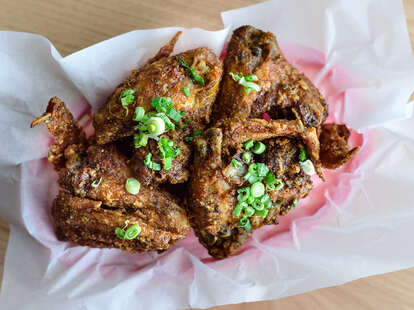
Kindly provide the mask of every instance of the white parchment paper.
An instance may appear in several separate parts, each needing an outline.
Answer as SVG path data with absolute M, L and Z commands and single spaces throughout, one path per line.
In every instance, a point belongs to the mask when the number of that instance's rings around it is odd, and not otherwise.
M 292 241 L 282 246 L 269 240 L 253 239 L 253 249 L 224 261 L 208 261 L 200 245 L 192 245 L 193 235 L 162 255 L 150 254 L 129 255 L 113 249 L 92 249 L 74 246 L 56 240 L 49 214 L 49 208 L 57 189 L 55 173 L 46 160 L 38 160 L 47 154 L 49 140 L 46 128 L 29 129 L 30 122 L 44 111 L 49 98 L 56 95 L 64 100 L 77 118 L 88 109 L 87 102 L 95 109 L 131 70 L 154 54 L 160 46 L 168 41 L 179 28 L 168 28 L 131 32 L 103 42 L 63 58 L 47 39 L 37 35 L 0 31 L 0 216 L 10 223 L 11 231 L 6 257 L 0 304 L 0 309 L 142 309 L 170 309 L 202 307 L 283 297 L 372 275 L 414 266 L 414 249 L 411 238 L 414 233 L 414 205 L 411 194 L 414 183 L 414 120 L 411 116 L 412 105 L 406 104 L 414 88 L 414 64 L 401 1 L 373 0 L 348 1 L 332 0 L 279 0 L 223 13 L 224 31 L 210 32 L 197 29 L 184 29 L 175 52 L 206 45 L 219 55 L 231 30 L 246 23 L 273 32 L 281 42 L 289 42 L 312 48 L 323 53 L 325 66 L 313 77 L 317 85 L 338 64 L 354 77 L 343 84 L 338 78 L 338 86 L 343 94 L 341 120 L 369 137 L 371 151 L 369 157 L 360 164 L 354 173 L 359 177 L 351 179 L 352 191 L 339 207 L 329 191 L 326 195 L 326 204 L 313 215 L 295 220 L 287 233 Z M 339 196 L 345 186 L 340 181 L 334 189 Z M 299 233 L 304 226 L 309 227 L 305 233 Z

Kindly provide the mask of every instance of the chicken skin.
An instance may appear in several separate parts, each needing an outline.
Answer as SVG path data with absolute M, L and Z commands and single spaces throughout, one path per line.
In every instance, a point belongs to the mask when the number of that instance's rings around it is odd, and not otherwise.
M 126 188 L 127 180 L 135 177 L 134 171 L 129 167 L 127 158 L 119 152 L 114 144 L 100 145 L 95 143 L 95 138 L 85 139 L 82 131 L 62 101 L 55 97 L 51 99 L 46 114 L 34 121 L 33 126 L 43 121 L 47 125 L 57 144 L 52 146 L 49 158 L 53 163 L 59 158 L 58 172 L 61 189 L 53 204 L 52 213 L 56 226 L 57 235 L 60 240 L 68 240 L 78 244 L 96 247 L 115 247 L 130 251 L 156 250 L 161 251 L 166 250 L 171 244 L 185 237 L 189 230 L 189 225 L 185 209 L 179 206 L 177 199 L 167 192 L 159 189 L 153 189 L 141 185 L 138 193 L 132 193 Z M 139 232 L 138 237 L 130 239 L 120 238 L 114 231 L 124 226 L 137 225 Z M 56 123 L 65 130 L 55 130 Z

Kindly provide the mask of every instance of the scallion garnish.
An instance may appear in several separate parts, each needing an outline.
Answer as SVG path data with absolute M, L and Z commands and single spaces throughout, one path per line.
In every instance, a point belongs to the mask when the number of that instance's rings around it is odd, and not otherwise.
M 98 188 L 102 181 L 102 177 L 98 178 L 100 179 L 95 180 L 91 183 L 91 187 L 95 189 Z
M 152 153 L 147 153 L 145 156 L 144 163 L 147 167 L 153 170 L 157 171 L 161 170 L 161 165 L 152 161 L 152 159 L 151 161 Z
M 142 133 L 135 133 L 134 136 L 134 144 L 135 148 L 144 147 L 147 145 L 148 141 L 148 135 L 144 133 L 140 132 Z
M 185 86 L 183 86 L 182 89 L 186 97 L 189 97 L 190 96 L 190 92 L 189 87 Z
M 310 175 L 310 176 L 315 174 L 316 173 L 315 168 L 311 160 L 309 159 L 306 160 L 300 163 L 300 165 L 305 174 Z
M 299 162 L 303 162 L 307 160 L 308 158 L 306 150 L 304 147 L 301 147 L 299 151 Z
M 156 109 L 157 112 L 167 114 L 173 107 L 172 103 L 171 98 L 167 97 L 155 97 L 157 98 L 153 98 L 151 102 L 152 107 Z
M 137 179 L 133 178 L 128 178 L 126 181 L 125 185 L 125 189 L 131 194 L 135 195 L 139 193 L 140 189 L 140 183 Z
M 193 137 L 184 137 L 184 141 L 187 142 L 192 142 L 193 141 Z
M 298 206 L 298 201 L 297 197 L 295 197 L 292 204 L 294 209 L 295 207 L 296 209 L 297 204 Z
M 134 93 L 135 95 L 135 89 L 127 89 L 122 91 L 120 96 L 119 98 L 123 108 L 127 111 L 126 112 L 125 116 L 128 116 L 129 111 L 128 106 L 133 102 L 135 98 Z
M 245 152 L 242 154 L 242 158 L 243 160 L 246 164 L 250 163 L 252 155 L 251 157 L 251 153 L 247 152 Z
M 118 238 L 124 240 L 132 240 L 136 238 L 141 232 L 141 228 L 138 224 L 134 224 L 129 227 L 128 228 L 129 222 L 129 220 L 127 220 L 126 219 L 124 228 L 117 227 L 115 230 L 115 233 Z
M 193 134 L 191 135 L 194 137 L 198 136 L 202 136 L 202 131 L 200 130 L 194 130 Z
M 251 195 L 256 198 L 258 198 L 265 194 L 265 188 L 264 184 L 260 182 L 255 182 L 257 183 L 252 184 L 250 190 L 251 188 Z
M 260 142 L 255 142 L 253 148 L 252 147 L 252 152 L 259 155 L 260 154 L 261 154 L 265 151 L 266 147 L 264 143 Z
M 204 79 L 200 75 L 196 73 L 194 69 L 189 66 L 189 64 L 184 61 L 181 57 L 177 56 L 176 57 L 176 58 L 181 66 L 186 69 L 190 71 L 191 77 L 194 80 L 199 83 L 203 86 L 205 85 L 205 83 Z
M 244 217 L 240 220 L 239 225 L 239 226 L 243 228 L 248 231 L 251 230 L 252 227 L 250 221 L 247 217 Z
M 145 114 L 145 109 L 142 107 L 137 107 L 134 112 L 133 116 L 133 120 L 136 121 L 141 121 L 143 118 Z
M 240 169 L 243 167 L 243 164 L 239 161 L 233 158 L 231 161 L 231 163 L 235 168 Z
M 165 124 L 164 120 L 160 117 L 152 117 L 146 122 L 145 126 L 146 125 L 149 135 L 150 134 L 157 136 L 165 132 Z
M 250 194 L 250 188 L 248 187 L 242 187 L 237 190 L 238 196 L 238 201 L 242 202 L 247 200 L 249 198 Z
M 252 140 L 248 140 L 250 141 L 245 142 L 244 147 L 247 151 L 248 150 L 252 147 L 254 146 L 254 141 Z
M 267 215 L 269 211 L 268 209 L 264 209 L 262 210 L 256 210 L 256 214 L 262 216 L 260 217 L 265 218 Z
M 261 88 L 258 84 L 253 82 L 254 81 L 258 81 L 258 79 L 256 75 L 252 74 L 246 76 L 242 76 L 237 74 L 231 73 L 229 73 L 233 80 L 244 87 L 244 91 L 248 94 L 252 91 L 256 91 L 257 92 L 261 90 Z
M 233 211 L 234 216 L 236 217 L 240 217 L 241 213 L 245 207 L 246 207 L 249 205 L 245 202 L 239 202 L 236 206 L 234 210 Z

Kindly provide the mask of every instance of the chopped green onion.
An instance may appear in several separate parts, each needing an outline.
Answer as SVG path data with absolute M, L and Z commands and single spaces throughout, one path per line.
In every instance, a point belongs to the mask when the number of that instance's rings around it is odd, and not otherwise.
M 172 159 L 174 158 L 168 157 L 167 158 L 163 158 L 162 161 L 163 161 L 164 171 L 167 172 L 172 168 Z
M 102 181 L 102 177 L 98 178 L 100 179 L 95 180 L 91 183 L 91 187 L 95 189 L 100 185 Z
M 279 201 L 275 203 L 278 205 L 281 206 L 283 203 L 283 201 Z
M 131 194 L 135 195 L 139 193 L 140 189 L 140 183 L 137 179 L 133 178 L 128 178 L 126 181 L 125 186 L 126 190 Z
M 231 161 L 231 163 L 235 168 L 239 169 L 243 168 L 243 164 L 239 161 L 233 158 Z
M 244 147 L 247 151 L 248 150 L 252 147 L 254 146 L 254 141 L 252 140 L 248 140 L 250 141 L 245 142 Z
M 150 134 L 158 136 L 159 135 L 165 132 L 165 123 L 161 117 L 151 117 L 146 123 L 147 129 Z
M 256 210 L 256 214 L 262 216 L 260 217 L 265 218 L 267 215 L 269 211 L 268 209 L 264 209 L 262 210 Z
M 137 224 L 135 224 L 131 226 L 126 230 L 124 238 L 128 240 L 130 240 L 134 239 L 139 235 L 141 231 L 141 227 Z
M 260 202 L 264 204 L 265 204 L 269 201 L 271 201 L 271 197 L 267 194 L 265 194 L 260 198 Z
M 255 210 L 259 210 L 259 211 L 264 209 L 265 208 L 265 204 L 263 203 L 259 200 L 255 200 L 252 205 Z
M 267 201 L 265 204 L 265 208 L 268 209 L 273 209 L 274 207 L 274 205 L 273 205 L 271 200 Z
M 310 176 L 315 174 L 316 173 L 315 168 L 311 160 L 309 159 L 306 160 L 300 163 L 300 165 L 305 174 L 310 175 Z
M 255 201 L 255 197 L 251 195 L 250 195 L 247 200 L 248 205 L 249 204 L 251 204 Z
M 251 189 L 251 194 L 253 197 L 258 198 L 264 195 L 265 191 L 265 187 L 263 183 L 259 182 L 255 182 L 257 183 L 252 184 Z
M 240 217 L 241 213 L 242 212 L 244 208 L 248 206 L 246 202 L 239 202 L 236 206 L 233 212 L 234 216 L 239 217 Z
M 261 181 L 265 176 L 266 176 L 269 171 L 269 169 L 265 164 L 261 163 L 255 163 L 250 165 L 248 170 L 250 174 L 252 174 L 260 178 Z
M 248 187 L 242 187 L 237 190 L 238 196 L 238 201 L 242 202 L 247 200 L 249 198 L 250 194 L 250 188 Z
M 194 130 L 193 134 L 192 135 L 193 137 L 200 136 L 202 135 L 202 131 L 200 130 Z
M 261 163 L 257 163 L 256 165 L 257 169 L 257 175 L 260 177 L 265 177 L 269 171 L 269 169 L 265 164 Z
M 193 141 L 193 137 L 184 137 L 183 141 L 184 140 L 186 142 L 192 142 Z
M 189 97 L 190 96 L 190 92 L 188 87 L 187 86 L 183 86 L 185 87 L 182 87 L 182 89 L 186 97 Z
M 265 151 L 266 147 L 264 143 L 260 142 L 256 142 L 255 144 L 254 142 L 254 145 L 252 149 L 252 152 L 259 155 L 260 154 L 261 154 Z
M 147 167 L 153 170 L 157 171 L 161 170 L 161 165 L 152 161 L 152 159 L 151 161 L 152 153 L 147 153 L 145 156 L 144 163 Z
M 244 208 L 244 213 L 245 217 L 251 217 L 253 214 L 254 216 L 255 210 L 253 207 L 248 206 Z
M 242 154 L 242 158 L 244 162 L 248 164 L 251 160 L 252 156 L 251 157 L 251 153 L 247 152 L 245 152 Z
M 135 90 L 136 89 L 127 89 L 122 91 L 119 98 L 121 102 L 122 106 L 126 111 L 126 115 L 124 116 L 127 116 L 129 112 L 128 106 L 134 101 L 135 97 L 134 98 Z
M 241 76 L 237 74 L 232 73 L 230 72 L 229 74 L 232 78 L 234 81 L 239 82 L 242 77 L 243 76 Z
M 133 120 L 136 121 L 141 121 L 143 118 L 145 114 L 145 109 L 142 107 L 137 107 L 134 112 L 133 116 Z
M 308 158 L 306 150 L 304 147 L 301 147 L 299 151 L 299 161 L 302 162 L 306 161 Z
M 254 81 L 258 81 L 258 77 L 256 75 L 252 74 L 245 76 L 245 80 L 249 82 Z
M 282 186 L 284 185 L 282 181 L 279 179 L 275 178 L 274 174 L 271 172 L 269 172 L 266 176 L 266 190 L 268 191 L 272 191 L 279 190 L 284 187 Z
M 298 204 L 298 200 L 296 196 L 293 201 L 293 205 L 292 203 L 293 207 L 293 208 L 297 208 L 296 207 Z
M 182 117 L 180 113 L 176 109 L 172 108 L 167 114 L 173 121 L 178 122 L 179 122 Z
M 261 180 L 257 175 L 252 174 L 249 172 L 247 173 L 243 176 L 243 179 L 247 181 L 251 184 L 252 184 Z
M 176 153 L 174 149 L 173 148 L 173 141 L 172 141 L 168 138 L 161 138 L 158 143 L 159 148 L 161 152 L 163 158 L 174 158 L 176 157 Z
M 243 217 L 240 221 L 240 227 L 241 227 L 248 231 L 251 230 L 252 227 L 250 221 L 247 217 Z
M 261 90 L 261 87 L 257 84 L 251 81 L 258 81 L 258 79 L 256 75 L 252 74 L 246 76 L 242 76 L 237 74 L 231 73 L 229 73 L 234 81 L 243 86 L 246 93 L 248 94 L 253 90 L 257 92 Z
M 173 107 L 172 103 L 171 98 L 167 97 L 155 97 L 157 98 L 153 98 L 151 103 L 153 108 L 155 108 L 157 112 L 162 113 L 168 114 Z
M 192 125 L 192 120 L 188 119 L 185 119 L 185 121 L 188 125 Z
M 171 122 L 171 120 L 163 113 L 157 113 L 156 116 L 161 118 L 164 122 L 166 129 L 171 130 L 175 130 L 175 124 Z
M 144 133 L 140 132 L 142 133 L 134 134 L 134 144 L 135 148 L 144 147 L 147 145 L 148 141 L 148 135 Z
M 115 233 L 118 238 L 123 240 L 124 238 L 125 240 L 125 233 L 126 233 L 124 229 L 118 227 L 115 229 Z
M 181 66 L 190 71 L 190 72 L 192 79 L 198 82 L 203 86 L 205 85 L 205 83 L 204 79 L 200 75 L 196 73 L 194 69 L 189 66 L 183 59 L 178 56 L 176 56 L 176 58 Z

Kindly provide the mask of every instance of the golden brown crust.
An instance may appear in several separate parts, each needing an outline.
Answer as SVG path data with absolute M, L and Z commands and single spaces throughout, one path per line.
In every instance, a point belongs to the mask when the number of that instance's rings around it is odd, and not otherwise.
M 347 142 L 350 135 L 348 128 L 344 125 L 330 124 L 323 124 L 320 139 L 321 146 L 320 151 L 320 156 L 323 167 L 329 169 L 334 169 L 338 168 L 343 165 L 356 155 L 359 150 L 359 147 L 350 148 Z
M 96 136 L 98 144 L 105 144 L 133 134 L 134 130 L 134 124 L 131 118 L 136 107 L 141 106 L 147 111 L 152 111 L 151 100 L 156 97 L 170 97 L 176 110 L 186 111 L 186 118 L 192 121 L 194 128 L 203 127 L 208 124 L 212 104 L 217 94 L 222 72 L 222 63 L 212 51 L 206 48 L 198 48 L 177 55 L 193 67 L 197 73 L 203 77 L 205 82 L 204 86 L 192 81 L 187 69 L 183 68 L 175 57 L 164 57 L 137 70 L 133 71 L 127 80 L 120 84 L 108 100 L 94 116 L 94 126 L 96 130 Z M 135 101 L 128 106 L 128 116 L 119 101 L 120 93 L 126 89 L 135 89 Z M 190 96 L 186 96 L 183 91 L 184 86 L 189 88 Z
M 60 191 L 53 203 L 52 210 L 52 215 L 55 221 L 57 236 L 59 240 L 66 241 L 71 241 L 77 244 L 94 247 L 117 248 L 132 252 L 154 250 L 162 251 L 167 249 L 172 244 L 183 237 L 182 233 L 177 233 L 165 227 L 152 225 L 137 211 L 130 211 L 122 208 L 116 209 L 106 206 L 99 201 L 74 196 L 64 191 Z M 141 227 L 141 231 L 137 238 L 130 240 L 123 240 L 118 238 L 114 232 L 117 227 L 123 228 L 127 220 L 130 225 L 137 224 Z
M 31 123 L 31 128 L 41 123 L 45 123 L 46 124 L 51 135 L 55 138 L 55 142 L 50 148 L 48 158 L 50 162 L 54 165 L 56 169 L 64 168 L 64 151 L 69 145 L 74 144 L 83 145 L 86 141 L 85 135 L 81 127 L 74 119 L 72 115 L 63 102 L 57 97 L 52 97 L 49 102 L 45 113 Z

